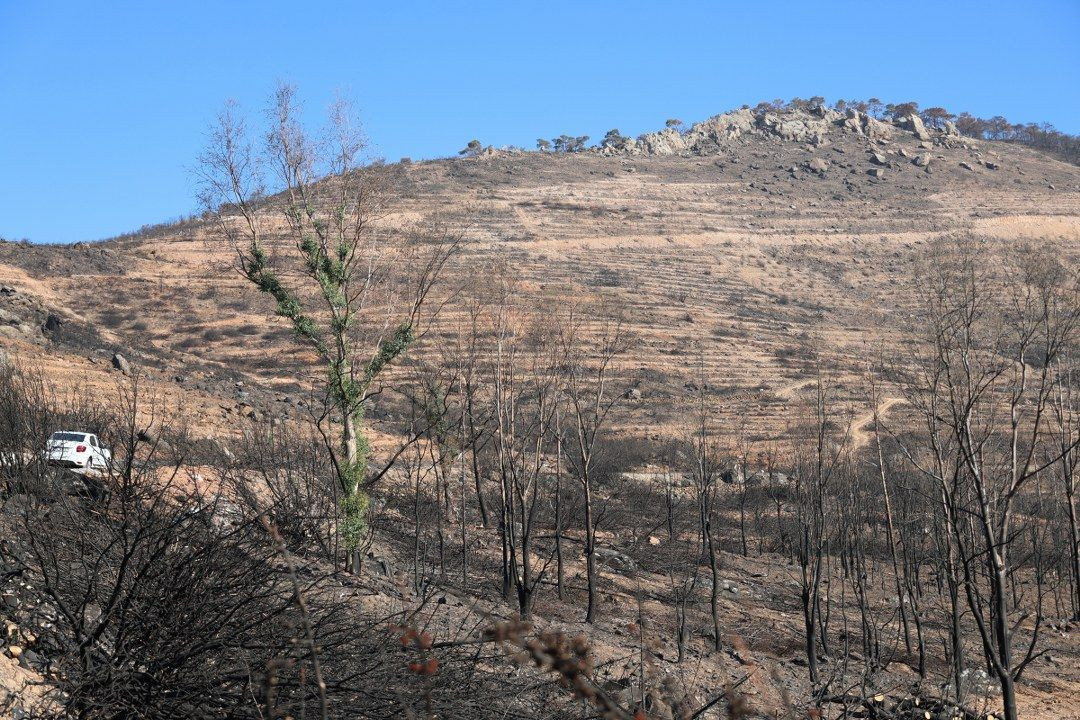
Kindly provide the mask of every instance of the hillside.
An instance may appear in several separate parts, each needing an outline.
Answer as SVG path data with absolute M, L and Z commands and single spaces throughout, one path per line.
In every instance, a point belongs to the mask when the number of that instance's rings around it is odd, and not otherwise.
M 638 344 L 625 361 L 625 382 L 643 393 L 634 423 L 647 418 L 654 434 L 664 433 L 701 355 L 712 391 L 750 405 L 747 431 L 757 439 L 773 437 L 784 428 L 789 393 L 823 367 L 851 380 L 898 337 L 914 298 L 909 285 L 918 262 L 935 237 L 968 232 L 990 240 L 1053 239 L 1075 260 L 1080 250 L 1080 169 L 1018 145 L 970 140 L 935 131 L 932 142 L 891 124 L 867 136 L 835 118 L 827 131 L 790 128 L 747 131 L 725 130 L 735 112 L 693 127 L 686 138 L 713 137 L 712 144 L 672 149 L 673 131 L 643 137 L 642 148 L 567 154 L 489 151 L 478 157 L 392 166 L 399 200 L 395 216 L 405 219 L 437 212 L 466 221 L 470 231 L 442 287 L 448 292 L 494 261 L 506 261 L 526 294 L 589 308 L 604 301 L 619 309 Z M 147 237 L 69 247 L 0 246 L 0 281 L 13 290 L 2 297 L 9 350 L 47 364 L 60 384 L 109 384 L 109 357 L 117 349 L 145 368 L 164 394 L 181 392 L 206 430 L 230 432 L 238 380 L 250 385 L 243 400 L 268 418 L 289 413 L 277 396 L 301 391 L 294 380 L 308 375 L 309 360 L 292 342 L 288 328 L 233 270 L 231 247 L 211 237 L 212 227 L 194 222 Z M 448 334 L 459 319 L 452 306 L 440 316 L 439 327 Z M 58 332 L 39 331 L 50 312 L 63 322 Z
M 394 372 L 406 375 L 420 358 L 438 365 L 468 320 L 467 293 L 504 267 L 522 306 L 576 308 L 591 337 L 601 331 L 601 314 L 620 317 L 633 343 L 616 361 L 613 384 L 623 397 L 611 416 L 618 474 L 606 479 L 599 531 L 602 616 L 596 626 L 583 625 L 582 534 L 568 529 L 567 598 L 544 586 L 535 609 L 536 627 L 586 633 L 606 689 L 629 704 L 647 705 L 643 685 L 675 686 L 698 707 L 742 682 L 746 717 L 774 717 L 808 697 L 796 553 L 766 532 L 745 540 L 748 491 L 718 490 L 724 650 L 710 650 L 704 565 L 698 561 L 691 472 L 673 466 L 672 445 L 691 436 L 695 402 L 705 396 L 725 453 L 771 454 L 804 429 L 807 392 L 821 374 L 835 386 L 838 422 L 857 452 L 870 446 L 867 368 L 886 356 L 894 361 L 910 349 L 922 264 L 939 239 L 972 235 L 989 247 L 1021 241 L 1052 242 L 1065 269 L 1080 269 L 1080 168 L 1021 145 L 961 138 L 952 128 L 928 129 L 911 119 L 890 123 L 827 111 L 755 114 L 736 110 L 678 132 L 670 129 L 612 146 L 571 153 L 483 149 L 476 156 L 390 165 L 384 169 L 394 192 L 388 227 L 435 214 L 467 229 L 435 293 L 446 302 L 417 347 Z M 40 371 L 52 393 L 96 406 L 119 396 L 134 373 L 114 356 L 121 353 L 173 424 L 187 426 L 194 444 L 212 438 L 225 453 L 191 468 L 178 459 L 193 487 L 268 471 L 241 462 L 266 427 L 306 427 L 312 394 L 325 372 L 294 341 L 287 323 L 236 271 L 234 252 L 209 220 L 193 220 L 118 239 L 65 247 L 0 243 L 0 349 L 20 366 Z M 465 451 L 461 453 L 461 504 L 449 479 L 422 503 L 420 453 L 378 489 L 379 521 L 366 576 L 354 579 L 312 553 L 301 575 L 375 628 L 380 613 L 416 617 L 436 604 L 429 621 L 449 674 L 468 653 L 451 642 L 492 620 L 512 622 L 517 608 L 498 589 L 499 535 L 466 511 Z M 1043 639 L 1049 654 L 1037 658 L 1018 690 L 1023 718 L 1079 718 L 1080 650 L 1060 596 Z M 438 688 L 473 687 L 471 717 L 580 717 L 583 705 L 547 705 L 560 691 L 523 672 L 502 684 L 501 655 L 491 654 Z M 913 653 L 896 639 L 884 666 L 861 678 L 847 667 L 855 645 L 822 660 L 847 692 L 899 698 L 916 686 L 928 697 L 949 687 L 945 662 L 934 659 L 929 679 L 919 683 Z M 861 572 L 873 578 L 866 602 L 895 627 L 897 598 L 879 527 L 873 525 Z M 405 401 L 388 393 L 367 414 L 375 431 L 375 465 L 408 427 Z M 767 488 L 752 496 L 755 527 L 801 522 L 769 474 Z M 436 560 L 457 537 L 440 524 L 459 510 L 470 563 L 459 585 Z M 858 613 L 845 604 L 829 632 L 856 638 Z M 923 708 L 900 700 L 870 717 L 923 717 Z M 891 418 L 906 410 L 886 377 L 880 409 Z M 36 670 L 0 654 L 0 679 Z M 683 526 L 666 525 L 662 503 L 683 503 Z M 947 625 L 936 615 L 926 622 L 935 654 Z M 828 565 L 837 594 L 847 591 L 848 567 Z M 680 609 L 691 614 L 686 662 L 678 628 Z M 972 672 L 978 676 L 977 640 L 965 617 Z M 648 717 L 677 717 L 676 709 L 650 701 Z M 863 501 L 868 515 L 879 508 L 873 477 Z M 917 583 L 942 586 L 941 576 L 924 567 Z M 995 693 L 973 680 L 974 693 L 995 707 Z M 387 675 L 385 716 L 398 713 Z M 1042 566 L 1016 581 L 1029 591 Z M 539 511 L 547 542 L 551 507 Z M 940 592 L 926 602 L 935 614 L 944 602 Z M 1031 619 L 1025 614 L 1016 624 L 1026 639 Z M 918 537 L 931 531 L 915 516 Z M 871 467 L 853 452 L 852 466 Z M 935 717 L 955 717 L 945 705 Z M 441 704 L 437 716 L 456 716 Z

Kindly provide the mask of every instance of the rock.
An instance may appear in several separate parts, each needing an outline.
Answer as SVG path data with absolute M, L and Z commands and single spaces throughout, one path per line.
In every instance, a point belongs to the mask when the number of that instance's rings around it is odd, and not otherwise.
M 369 568 L 374 569 L 376 573 L 386 577 L 391 577 L 394 573 L 393 566 L 389 560 L 382 556 L 375 556 L 369 553 Z
M 726 469 L 721 472 L 721 478 L 722 482 L 730 484 L 744 484 L 746 481 L 745 471 L 740 463 L 736 463 L 731 467 Z
M 999 170 L 999 164 L 991 161 L 984 161 L 983 165 L 988 169 L 993 170 Z
M 675 129 L 669 128 L 658 132 L 644 134 L 637 139 L 637 147 L 646 154 L 651 155 L 673 155 L 688 150 L 687 140 Z
M 0 285 L 0 295 L 9 296 L 17 295 L 17 291 L 14 287 L 6 285 Z
M 873 153 L 870 157 L 871 163 L 881 166 L 887 166 L 889 163 L 887 156 L 881 153 Z
M 932 156 L 928 153 L 924 153 L 916 156 L 912 161 L 916 166 L 921 167 L 928 167 L 932 160 Z
M 820 158 L 814 157 L 807 162 L 807 168 L 812 171 L 822 176 L 828 169 L 828 162 Z
M 640 389 L 636 388 L 628 389 L 624 395 L 624 399 L 635 400 L 639 400 L 643 397 Z
M 927 141 L 931 138 L 930 134 L 926 129 L 922 119 L 917 115 L 912 114 L 902 118 L 898 121 L 900 126 L 910 131 L 918 140 Z
M 625 572 L 634 570 L 636 566 L 632 558 L 625 554 L 616 550 L 607 548 L 595 548 L 596 559 L 606 564 L 616 571 Z
M 867 115 L 864 116 L 863 125 L 864 133 L 868 138 L 878 140 L 888 140 L 892 139 L 893 133 L 892 126 Z
M 10 657 L 17 659 L 22 655 L 23 651 L 22 647 L 18 645 L 12 645 L 7 648 L 7 651 Z
M 651 535 L 648 538 L 649 545 L 654 546 L 659 546 L 661 543 L 661 539 L 655 536 Z
M 885 170 L 879 167 L 877 168 L 873 168 L 867 172 L 872 177 L 876 179 L 883 179 L 885 175 Z
M 801 112 L 794 112 L 782 114 L 766 113 L 759 122 L 759 126 L 782 139 L 803 142 L 811 142 L 818 145 L 823 141 L 830 123 L 826 121 Z
M 126 375 L 130 375 L 131 371 L 131 367 L 129 361 L 120 353 L 118 352 L 113 354 L 111 361 L 114 368 Z
M 25 669 L 32 669 L 37 670 L 42 668 L 44 664 L 41 657 L 33 650 L 28 649 L 23 651 L 19 659 L 19 665 Z
M 744 134 L 749 132 L 754 128 L 755 120 L 752 112 L 747 108 L 715 116 L 692 126 L 687 132 L 684 137 L 687 147 L 697 154 L 702 155 L 712 153 L 723 144 Z
M 944 133 L 949 136 L 958 137 L 960 136 L 960 132 L 954 122 L 950 121 L 945 121 L 944 126 Z
M 959 164 L 960 167 L 969 171 L 975 172 L 974 171 L 974 167 L 965 161 L 961 161 Z

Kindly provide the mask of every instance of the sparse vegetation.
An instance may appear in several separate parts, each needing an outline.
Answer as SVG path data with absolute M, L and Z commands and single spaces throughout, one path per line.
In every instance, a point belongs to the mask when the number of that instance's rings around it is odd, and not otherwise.
M 280 112 L 269 139 L 293 176 L 217 205 L 215 217 L 190 226 L 198 242 L 138 241 L 106 261 L 82 247 L 2 255 L 43 287 L 41 308 L 22 279 L 0 289 L 1 328 L 48 376 L 15 362 L 0 374 L 0 599 L 0 665 L 31 673 L 54 704 L 43 715 L 97 717 L 644 717 L 978 717 L 1053 712 L 1074 682 L 1080 599 L 1075 406 L 1077 295 L 1069 197 L 1077 176 L 1067 166 L 1018 148 L 971 142 L 948 131 L 944 108 L 920 110 L 930 142 L 901 127 L 887 145 L 846 130 L 823 145 L 743 134 L 701 156 L 622 156 L 546 144 L 571 156 L 495 152 L 481 162 L 447 159 L 400 168 L 317 162 L 305 135 Z M 45 434 L 56 426 L 89 427 L 108 440 L 123 461 L 93 482 L 36 461 Z M 422 220 L 434 203 L 478 239 L 444 260 L 438 285 L 417 280 L 458 235 Z M 33 335 L 55 306 L 70 328 L 81 313 L 109 339 Z M 359 225 L 355 284 L 344 288 L 337 250 Z M 762 104 L 758 113 L 824 113 L 822 97 Z M 914 110 L 873 100 L 835 104 L 885 119 Z M 889 163 L 886 183 L 862 181 L 868 143 Z M 932 175 L 902 156 L 923 142 L 934 144 Z M 117 339 L 131 344 L 129 376 L 108 362 Z M 102 282 L 54 281 L 84 260 Z M 1038 245 L 1007 242 L 1017 212 Z M 370 505 L 359 543 L 350 491 Z M 822 176 L 801 170 L 811 154 L 830 159 Z M 371 201 L 362 218 L 344 198 Z M 370 296 L 351 310 L 339 297 Z M 265 291 L 237 295 L 241 281 Z M 137 380 L 141 401 L 124 404 Z M 627 140 L 612 130 L 603 147 Z

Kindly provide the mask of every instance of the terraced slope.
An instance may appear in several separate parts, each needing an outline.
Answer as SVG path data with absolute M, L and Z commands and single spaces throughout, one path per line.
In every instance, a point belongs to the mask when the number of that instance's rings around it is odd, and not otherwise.
M 973 233 L 992 241 L 1053 240 L 1071 263 L 1080 255 L 1080 169 L 1019 146 L 938 137 L 930 143 L 898 129 L 888 142 L 849 132 L 833 132 L 819 145 L 753 133 L 729 140 L 712 155 L 678 155 L 497 153 L 393 167 L 399 198 L 395 218 L 402 220 L 438 212 L 469 222 L 468 242 L 448 273 L 445 292 L 471 281 L 494 261 L 505 262 L 527 296 L 580 307 L 586 316 L 601 304 L 619 309 L 638 342 L 622 362 L 620 382 L 640 388 L 643 398 L 627 406 L 621 420 L 658 438 L 680 432 L 680 417 L 701 363 L 720 412 L 758 441 L 779 436 L 791 418 L 792 391 L 823 367 L 845 384 L 852 404 L 860 397 L 859 377 L 883 348 L 896 349 L 913 302 L 919 259 L 936 238 L 952 233 Z M 48 333 L 9 331 L 13 347 L 48 364 L 60 385 L 107 382 L 110 367 L 99 350 L 119 348 L 152 372 L 151 380 L 183 395 L 207 430 L 235 431 L 237 413 L 287 414 L 304 387 L 311 360 L 291 343 L 288 329 L 231 269 L 231 251 L 197 222 L 141 238 L 70 248 L 0 247 L 0 280 L 41 305 L 35 323 L 52 311 L 70 328 L 94 328 L 94 338 L 66 339 Z M 451 304 L 426 341 L 433 344 L 453 332 L 462 312 Z M 929 171 L 915 160 L 929 157 Z

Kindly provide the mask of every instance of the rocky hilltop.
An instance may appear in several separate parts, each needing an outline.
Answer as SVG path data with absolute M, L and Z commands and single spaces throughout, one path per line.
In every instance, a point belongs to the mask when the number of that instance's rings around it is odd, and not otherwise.
M 670 577 L 658 571 L 681 551 L 656 524 L 663 496 L 643 494 L 666 479 L 672 441 L 686 438 L 697 398 L 707 394 L 719 437 L 757 456 L 781 451 L 806 408 L 804 395 L 823 371 L 835 385 L 834 405 L 856 441 L 865 442 L 875 418 L 866 411 L 866 369 L 886 350 L 905 348 L 922 259 L 940 238 L 968 234 L 986 243 L 1052 243 L 1067 267 L 1080 267 L 1080 168 L 1026 146 L 963 138 L 953 126 L 926 127 L 916 115 L 886 122 L 862 113 L 815 109 L 755 113 L 746 109 L 715 116 L 682 132 L 670 129 L 583 152 L 484 151 L 473 157 L 396 164 L 385 168 L 393 199 L 386 223 L 403 223 L 434 213 L 468 226 L 467 242 L 447 267 L 435 304 L 446 301 L 416 349 L 428 363 L 452 362 L 460 330 L 470 323 L 467 295 L 501 269 L 522 308 L 576 307 L 587 318 L 582 335 L 602 332 L 598 308 L 617 309 L 635 343 L 613 368 L 621 395 L 611 420 L 612 436 L 625 455 L 615 488 L 637 504 L 610 504 L 601 525 L 604 613 L 589 635 L 599 658 L 617 669 L 643 645 L 625 629 L 645 615 L 672 639 Z M 109 241 L 64 247 L 0 243 L 0 348 L 14 363 L 40 371 L 54 395 L 114 405 L 137 376 L 140 390 L 184 423 L 196 458 L 208 458 L 310 420 L 313 394 L 324 375 L 268 301 L 237 274 L 233 249 L 208 221 L 192 220 Z M 722 558 L 722 613 L 747 647 L 731 653 L 709 653 L 699 630 L 685 666 L 699 668 L 697 686 L 714 689 L 749 678 L 755 711 L 767 718 L 782 704 L 770 677 L 795 698 L 807 696 L 795 567 L 779 552 L 748 558 L 739 550 L 734 494 Z M 376 499 L 389 508 L 365 596 L 373 607 L 412 607 L 416 602 L 406 570 L 414 559 L 412 499 L 401 487 L 387 486 Z M 1053 658 L 1034 663 L 1020 699 L 1024 718 L 1067 718 L 1080 678 L 1076 640 L 1058 627 L 1045 643 Z M 41 670 L 40 645 L 26 638 L 32 619 L 22 589 L 12 595 L 11 651 L 0 653 L 0 688 L 11 674 Z M 490 573 L 466 593 L 445 595 L 454 626 L 476 625 L 480 612 L 505 618 L 513 609 L 494 591 Z M 378 458 L 410 418 L 388 393 L 375 401 L 368 417 Z M 581 608 L 548 592 L 535 610 L 545 626 L 577 627 Z M 472 522 L 470 571 L 497 566 L 498 537 Z M 881 687 L 903 688 L 913 681 L 914 669 L 896 662 Z M 885 422 L 902 419 L 903 405 L 892 395 L 880 406 Z M 270 251 L 287 253 L 289 240 L 270 234 Z M 776 668 L 775 674 L 752 672 L 758 662 Z M 678 648 L 666 640 L 661 651 L 674 658 Z M 192 478 L 212 477 L 200 466 L 191 469 Z M 761 467 L 747 466 L 746 478 L 760 477 Z M 581 572 L 576 551 L 570 572 Z
M 717 115 L 692 126 L 685 133 L 672 128 L 642 135 L 636 139 L 629 139 L 615 146 L 609 145 L 601 149 L 607 154 L 650 155 L 717 155 L 734 140 L 749 135 L 806 143 L 816 147 L 828 145 L 834 133 L 849 133 L 864 137 L 872 142 L 887 143 L 898 133 L 909 134 L 917 140 L 931 144 L 926 146 L 971 147 L 974 141 L 962 137 L 954 122 L 947 121 L 940 130 L 930 131 L 917 114 L 906 115 L 891 121 L 884 121 L 850 108 L 844 114 L 820 104 L 811 110 L 789 110 L 756 114 L 748 108 Z

